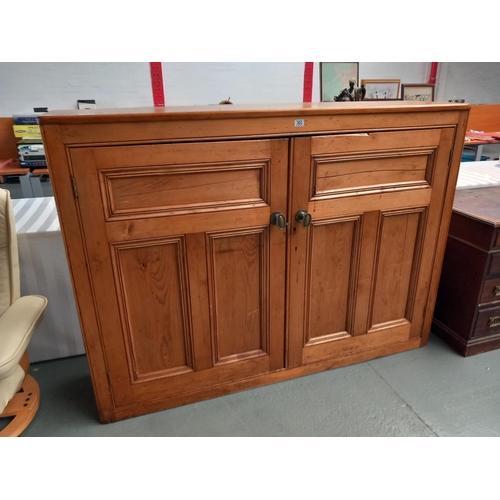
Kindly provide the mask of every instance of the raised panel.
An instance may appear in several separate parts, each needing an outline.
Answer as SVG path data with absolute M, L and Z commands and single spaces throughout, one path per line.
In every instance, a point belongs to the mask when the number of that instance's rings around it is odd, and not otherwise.
M 354 156 L 325 155 L 314 157 L 314 180 L 312 196 L 312 200 L 338 194 L 359 193 L 359 191 L 412 188 L 429 186 L 428 181 L 432 176 L 431 171 L 434 157 L 433 150 L 424 151 L 399 151 L 394 153 L 366 154 L 358 154 Z
M 184 238 L 154 242 L 114 245 L 114 270 L 118 286 L 120 307 L 123 318 L 124 334 L 128 342 L 129 367 L 133 379 L 140 380 L 146 378 L 176 375 L 194 370 L 194 365 L 188 296 L 188 290 Z
M 210 303 L 212 314 L 212 334 L 214 350 L 214 365 L 231 362 L 267 354 L 269 342 L 268 312 L 269 268 L 269 242 L 268 227 L 211 234 L 207 235 L 209 252 L 208 262 L 210 289 Z
M 353 297 L 358 257 L 359 217 L 347 219 L 316 222 L 310 228 L 310 232 L 308 267 L 308 278 L 306 283 L 307 299 L 306 308 L 307 312 L 305 328 L 306 336 L 304 344 L 308 345 L 323 341 L 346 337 L 351 333 L 352 325 Z
M 269 200 L 268 183 L 269 161 L 239 163 L 234 162 L 230 165 L 224 164 L 194 164 L 181 167 L 161 166 L 153 168 L 132 168 L 117 170 L 100 170 L 101 182 L 108 219 L 128 215 L 159 212 L 187 213 L 218 209 L 226 210 L 241 206 L 266 206 Z
M 370 325 L 373 329 L 390 326 L 396 322 L 406 323 L 410 321 L 419 261 L 418 255 L 422 244 L 423 232 L 423 209 L 415 209 L 417 210 L 382 213 L 375 267 L 375 273 Z

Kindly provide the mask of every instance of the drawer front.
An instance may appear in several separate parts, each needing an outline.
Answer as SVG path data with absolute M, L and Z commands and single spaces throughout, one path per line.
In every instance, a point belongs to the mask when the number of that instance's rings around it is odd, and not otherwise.
M 500 305 L 492 308 L 483 309 L 479 310 L 473 336 L 475 338 L 480 337 L 484 337 L 500 333 Z
M 493 245 L 495 249 L 498 248 L 500 248 L 500 228 L 498 228 L 495 233 L 494 238 L 494 243 Z
M 489 275 L 500 274 L 500 251 L 496 252 L 493 252 L 490 256 L 490 261 L 488 273 Z
M 364 191 L 381 191 L 422 187 L 429 187 L 432 183 L 436 152 L 442 132 L 438 129 L 417 131 L 381 132 L 313 137 L 311 150 L 313 165 L 311 200 L 362 193 Z
M 481 294 L 480 301 L 481 304 L 494 301 L 500 301 L 500 277 L 492 279 L 485 281 L 483 287 Z

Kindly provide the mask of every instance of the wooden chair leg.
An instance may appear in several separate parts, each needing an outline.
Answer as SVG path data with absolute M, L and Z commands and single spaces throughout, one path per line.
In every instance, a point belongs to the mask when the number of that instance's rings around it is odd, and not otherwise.
M 0 437 L 15 437 L 20 435 L 26 428 L 33 419 L 39 407 L 40 399 L 40 392 L 38 384 L 31 375 L 27 374 L 20 389 L 16 394 L 9 402 L 0 416 L 0 418 L 9 417 L 14 417 L 12 421 L 3 429 L 0 432 Z

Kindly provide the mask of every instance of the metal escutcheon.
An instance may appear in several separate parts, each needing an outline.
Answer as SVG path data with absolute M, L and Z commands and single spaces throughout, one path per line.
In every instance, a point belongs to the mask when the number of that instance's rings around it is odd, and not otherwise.
M 295 217 L 295 221 L 301 224 L 303 228 L 308 228 L 310 225 L 312 221 L 312 217 L 310 213 L 306 210 L 302 209 L 297 212 Z
M 279 230 L 283 230 L 286 228 L 287 224 L 285 216 L 280 212 L 275 212 L 271 215 L 270 219 L 270 223 L 277 226 Z

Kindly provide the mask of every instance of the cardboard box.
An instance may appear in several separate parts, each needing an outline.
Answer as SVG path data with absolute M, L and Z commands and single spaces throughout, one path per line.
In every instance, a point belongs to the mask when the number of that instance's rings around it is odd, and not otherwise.
M 13 128 L 15 137 L 26 138 L 41 138 L 40 125 L 14 125 Z

